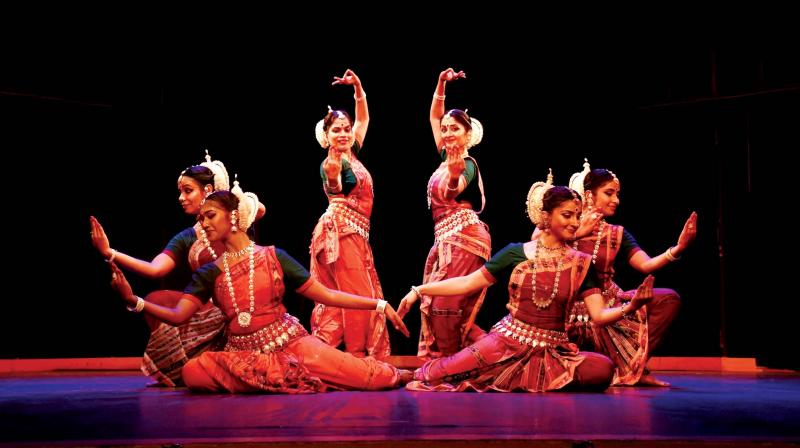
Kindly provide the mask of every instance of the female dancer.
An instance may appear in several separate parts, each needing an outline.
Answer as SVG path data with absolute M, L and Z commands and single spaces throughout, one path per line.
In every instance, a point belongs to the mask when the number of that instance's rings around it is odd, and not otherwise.
M 355 122 L 346 111 L 332 110 L 317 124 L 316 133 L 319 144 L 328 151 L 328 155 L 321 165 L 320 173 L 329 205 L 313 231 L 311 246 L 311 275 L 325 287 L 365 296 L 383 298 L 382 291 L 369 241 L 370 217 L 374 199 L 372 177 L 358 158 L 369 124 L 369 115 L 366 96 L 360 80 L 354 72 L 348 69 L 342 77 L 334 77 L 334 85 L 354 85 L 355 111 Z M 390 344 L 384 315 L 370 310 L 349 309 L 318 302 L 313 311 L 311 325 L 313 334 L 334 348 L 344 343 L 345 351 L 358 357 L 371 356 L 381 360 L 390 355 Z
M 180 370 L 188 360 L 207 350 L 218 347 L 221 342 L 224 319 L 218 308 L 209 302 L 184 325 L 178 326 L 167 325 L 156 319 L 145 317 L 151 333 L 143 358 L 141 369 L 146 375 L 150 376 L 159 384 L 167 386 L 182 386 Z M 138 274 L 151 278 L 162 278 L 171 274 L 180 273 L 173 283 L 185 285 L 191 278 L 189 274 L 204 264 L 214 260 L 223 249 L 221 244 L 214 244 L 207 240 L 199 223 L 180 232 L 171 239 L 162 252 L 155 256 L 152 261 L 141 260 L 111 248 L 103 227 L 95 217 L 90 217 L 92 240 L 95 247 L 106 259 Z M 178 178 L 179 201 L 186 215 L 196 216 L 205 197 L 213 192 L 229 189 L 229 176 L 222 161 L 212 161 L 206 150 L 205 162 L 183 170 Z M 181 291 L 159 290 L 146 295 L 145 300 L 161 305 L 172 306 L 180 299 Z M 259 204 L 258 218 L 264 214 L 264 206 Z
M 589 162 L 585 161 L 583 171 L 573 174 L 569 185 L 584 196 L 589 221 L 583 223 L 573 244 L 574 248 L 591 256 L 599 280 L 602 284 L 602 293 L 606 306 L 612 307 L 631 299 L 633 291 L 623 291 L 614 281 L 614 263 L 620 256 L 627 260 L 629 265 L 642 273 L 649 274 L 678 259 L 696 237 L 697 214 L 693 212 L 687 220 L 675 246 L 669 248 L 662 254 L 652 258 L 640 248 L 633 236 L 623 226 L 608 223 L 604 219 L 614 215 L 619 204 L 620 182 L 614 173 L 605 169 L 590 169 Z M 656 378 L 645 369 L 649 355 L 658 344 L 680 308 L 680 297 L 674 290 L 665 288 L 654 288 L 652 302 L 637 313 L 612 325 L 594 326 L 581 300 L 576 301 L 568 317 L 568 325 L 570 336 L 579 346 L 606 354 L 615 362 L 614 385 L 639 385 L 669 386 L 669 384 Z
M 567 187 L 550 187 L 551 180 L 534 184 L 528 196 L 528 208 L 532 221 L 543 231 L 536 240 L 508 245 L 478 270 L 468 275 L 421 285 L 412 289 L 397 309 L 402 317 L 421 295 L 456 295 L 477 291 L 499 281 L 508 283 L 510 314 L 495 325 L 487 336 L 451 356 L 428 361 L 414 373 L 414 381 L 406 386 L 412 390 L 435 391 L 491 390 L 540 392 L 565 388 L 585 390 L 604 390 L 610 385 L 613 375 L 613 363 L 602 354 L 579 351 L 576 345 L 568 341 L 565 329 L 565 316 L 572 302 L 579 297 L 583 298 L 593 319 L 599 324 L 612 323 L 635 311 L 649 301 L 652 296 L 653 278 L 649 276 L 639 288 L 629 304 L 614 308 L 605 308 L 592 268 L 590 256 L 574 250 L 568 244 L 575 236 L 581 212 L 581 202 L 577 193 Z
M 467 77 L 463 71 L 455 72 L 451 67 L 440 74 L 431 105 L 430 121 L 437 150 L 443 160 L 429 180 L 427 189 L 429 205 L 433 215 L 435 240 L 426 260 L 422 283 L 427 283 L 468 274 L 480 268 L 491 256 L 491 240 L 488 228 L 478 217 L 485 204 L 482 181 L 476 160 L 468 154 L 470 149 L 482 140 L 483 127 L 477 120 L 468 116 L 466 112 L 456 109 L 445 111 L 445 88 L 447 82 Z M 423 295 L 420 306 L 421 316 L 421 330 L 417 356 L 428 359 L 451 355 L 484 336 L 485 332 L 473 323 L 487 292 L 485 288 L 465 294 L 451 296 Z
M 245 232 L 254 219 L 257 202 L 256 195 L 219 191 L 210 195 L 201 207 L 199 221 L 210 242 L 222 242 L 225 248 L 217 260 L 199 268 L 178 302 L 172 307 L 153 304 L 135 296 L 121 271 L 112 263 L 112 286 L 128 301 L 130 311 L 143 312 L 175 326 L 184 323 L 213 296 L 224 315 L 228 337 L 223 350 L 210 350 L 189 361 L 182 369 L 183 382 L 193 391 L 241 393 L 263 392 L 302 393 L 323 391 L 329 388 L 374 390 L 395 387 L 408 379 L 411 372 L 401 372 L 390 365 L 372 358 L 357 358 L 327 345 L 317 338 L 310 336 L 296 318 L 286 313 L 282 300 L 287 287 L 317 302 L 332 306 L 366 310 L 375 310 L 388 318 L 398 330 L 408 336 L 408 330 L 388 302 L 328 289 L 312 278 L 308 272 L 280 248 L 255 246 Z

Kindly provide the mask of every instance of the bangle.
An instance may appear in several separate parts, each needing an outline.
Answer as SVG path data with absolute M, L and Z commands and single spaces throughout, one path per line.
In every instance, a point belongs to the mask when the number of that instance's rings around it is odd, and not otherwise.
M 375 311 L 379 312 L 377 313 L 385 314 L 385 308 L 387 304 L 387 300 L 379 299 L 377 303 L 377 304 Z
M 129 306 L 128 305 L 127 310 L 132 312 L 139 313 L 144 309 L 145 303 L 144 299 L 138 296 L 134 296 L 138 299 L 135 306 Z
M 359 97 L 355 92 L 353 96 L 356 102 L 361 101 L 365 99 L 366 97 L 366 93 L 363 93 L 362 96 Z
M 421 292 L 419 290 L 416 286 L 411 286 L 411 291 L 413 291 L 417 296 L 417 298 L 421 298 L 422 296 Z
M 337 178 L 336 183 L 332 187 L 329 183 L 329 179 L 324 180 L 324 189 L 327 194 L 333 195 L 338 194 L 342 192 L 342 178 L 341 171 Z
M 680 256 L 674 256 L 672 252 L 672 247 L 667 247 L 669 248 L 665 251 L 665 255 L 667 259 L 671 262 L 674 262 L 680 259 Z
M 621 318 L 619 319 L 626 319 L 629 317 L 625 311 L 624 312 L 624 308 L 625 304 L 624 304 L 619 308 L 621 312 Z
M 116 249 L 110 248 L 111 252 L 111 255 L 106 261 L 109 263 L 113 262 L 117 253 Z
M 446 95 L 439 95 L 435 93 L 434 92 L 433 99 L 436 100 L 444 101 L 446 97 Z

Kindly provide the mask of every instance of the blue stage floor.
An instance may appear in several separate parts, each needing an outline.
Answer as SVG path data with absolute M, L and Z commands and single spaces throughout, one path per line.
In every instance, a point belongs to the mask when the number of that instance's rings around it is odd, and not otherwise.
M 179 389 L 145 387 L 149 380 L 137 373 L 86 372 L 0 376 L 0 430 L 3 445 L 35 444 L 60 445 L 150 445 L 202 443 L 276 442 L 458 440 L 467 441 L 508 439 L 566 441 L 573 440 L 630 441 L 632 446 L 642 446 L 645 441 L 734 442 L 800 442 L 800 374 L 778 373 L 761 374 L 661 373 L 657 376 L 673 383 L 673 388 L 613 388 L 602 394 L 577 393 L 517 394 L 483 393 L 426 393 L 401 390 L 382 392 L 340 392 L 312 395 L 198 395 Z

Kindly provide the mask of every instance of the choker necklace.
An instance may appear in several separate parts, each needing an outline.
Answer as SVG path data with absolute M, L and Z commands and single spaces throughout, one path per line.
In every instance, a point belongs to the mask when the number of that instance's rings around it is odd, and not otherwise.
M 223 263 L 226 281 L 234 310 L 237 315 L 237 321 L 241 327 L 245 328 L 249 326 L 254 312 L 255 299 L 254 298 L 254 248 L 255 244 L 252 240 L 249 245 L 241 251 L 231 254 L 227 251 L 223 253 Z M 249 311 L 241 312 L 237 305 L 232 282 L 229 265 L 227 260 L 229 256 L 243 255 L 245 253 L 249 253 Z
M 532 288 L 533 292 L 531 299 L 536 306 L 540 309 L 547 308 L 557 296 L 560 277 L 562 270 L 567 246 L 563 243 L 557 248 L 548 248 L 541 243 L 541 240 L 537 240 L 537 250 L 532 264 L 533 268 L 533 284 Z M 536 261 L 540 258 L 539 253 L 540 249 L 551 252 L 560 251 L 556 270 L 554 283 L 551 295 L 546 299 L 537 298 L 536 295 L 537 290 L 536 285 Z
M 239 257 L 245 254 L 250 250 L 250 246 L 254 244 L 255 243 L 251 241 L 249 245 L 238 251 L 232 252 L 228 252 L 227 250 L 224 254 L 229 257 Z
M 559 251 L 564 247 L 563 243 L 558 246 L 553 248 L 545 246 L 541 241 L 542 240 L 537 240 L 537 250 L 539 250 L 540 249 L 551 253 Z

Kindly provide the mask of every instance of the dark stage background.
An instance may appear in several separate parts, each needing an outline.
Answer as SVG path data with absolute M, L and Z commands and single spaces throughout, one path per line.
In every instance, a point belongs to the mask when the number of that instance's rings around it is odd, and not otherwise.
M 323 61 L 317 51 L 290 55 L 234 50 L 208 55 L 172 48 L 143 67 L 122 63 L 123 75 L 95 59 L 85 60 L 68 52 L 35 61 L 35 68 L 2 78 L 0 105 L 6 118 L 2 147 L 5 157 L 22 160 L 5 168 L 15 173 L 6 185 L 5 220 L 9 240 L 1 358 L 140 356 L 147 339 L 146 323 L 110 291 L 108 267 L 90 245 L 88 216 L 97 215 L 116 250 L 150 260 L 173 235 L 194 222 L 177 205 L 176 177 L 184 167 L 201 162 L 206 148 L 267 205 L 267 216 L 257 224 L 257 243 L 280 246 L 308 267 L 310 234 L 326 203 L 317 173 L 325 154 L 314 139 L 313 129 L 328 105 L 353 111 L 352 87 L 330 86 L 332 77 L 351 67 L 361 78 L 368 96 L 371 120 L 362 159 L 374 177 L 376 201 L 372 221 L 371 241 L 385 294 L 393 305 L 421 278 L 425 258 L 433 240 L 431 216 L 426 207 L 426 181 L 438 162 L 428 123 L 428 111 L 438 72 L 449 66 L 466 71 L 468 79 L 448 85 L 446 107 L 466 108 L 485 125 L 485 139 L 472 153 L 478 160 L 486 187 L 487 207 L 481 218 L 490 226 L 494 251 L 529 237 L 533 227 L 524 212 L 527 189 L 553 168 L 557 184 L 565 184 L 587 156 L 593 167 L 611 168 L 622 180 L 622 204 L 613 222 L 625 225 L 652 257 L 675 243 L 685 220 L 694 209 L 699 213 L 699 237 L 683 259 L 656 273 L 656 286 L 672 287 L 682 295 L 683 309 L 656 355 L 757 357 L 760 363 L 776 367 L 798 366 L 787 340 L 795 319 L 788 307 L 793 300 L 770 274 L 789 224 L 787 204 L 774 209 L 759 205 L 767 197 L 789 198 L 789 191 L 775 191 L 774 174 L 791 179 L 794 169 L 782 154 L 798 148 L 800 72 L 796 51 L 787 44 L 694 44 L 597 46 L 548 50 L 519 46 L 519 61 L 486 51 L 464 56 L 399 47 L 379 54 L 328 53 Z M 505 314 L 506 291 L 498 284 L 491 289 L 477 322 L 486 329 Z M 413 338 L 391 334 L 395 354 L 415 354 L 419 319 L 417 311 L 406 318 Z M 312 302 L 287 293 L 286 306 L 307 325 Z M 618 263 L 618 282 L 628 290 L 644 277 Z M 129 274 L 139 296 L 163 285 Z

